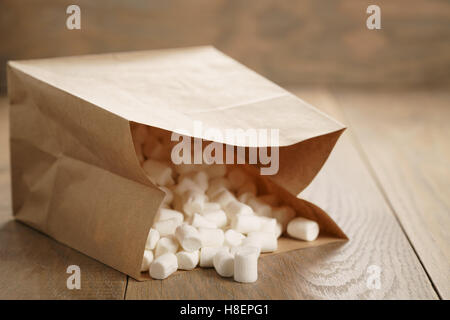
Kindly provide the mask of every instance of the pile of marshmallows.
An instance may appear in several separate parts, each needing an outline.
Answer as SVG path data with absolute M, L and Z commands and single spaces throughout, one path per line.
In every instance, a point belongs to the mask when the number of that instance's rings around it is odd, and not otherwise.
M 148 271 L 153 279 L 165 279 L 177 270 L 191 270 L 197 267 L 214 267 L 219 275 L 225 277 L 234 277 L 235 281 L 246 283 L 257 281 L 257 261 L 260 253 L 272 252 L 277 249 L 278 238 L 285 232 L 291 237 L 306 241 L 314 241 L 319 233 L 319 225 L 314 221 L 296 216 L 296 212 L 291 207 L 279 204 L 279 199 L 273 194 L 258 195 L 258 188 L 252 178 L 242 168 L 216 164 L 208 165 L 174 165 L 170 160 L 170 150 L 164 137 L 153 134 L 147 126 L 137 126 L 132 131 L 137 154 L 149 179 L 166 194 L 147 239 L 141 269 L 142 273 Z

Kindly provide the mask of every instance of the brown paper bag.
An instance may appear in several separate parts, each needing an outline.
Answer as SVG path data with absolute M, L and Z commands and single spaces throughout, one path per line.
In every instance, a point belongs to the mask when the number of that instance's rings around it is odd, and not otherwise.
M 163 192 L 153 185 L 145 175 L 136 156 L 130 130 L 131 121 L 171 131 L 193 128 L 193 121 L 202 121 L 205 128 L 280 128 L 280 166 L 277 175 L 259 177 L 260 184 L 270 192 L 275 192 L 298 211 L 300 215 L 317 220 L 322 230 L 317 241 L 305 242 L 284 238 L 280 239 L 278 252 L 343 240 L 346 236 L 324 211 L 312 204 L 296 197 L 311 181 L 323 165 L 343 130 L 343 126 L 293 95 L 211 47 L 194 47 L 189 48 L 94 55 L 25 61 L 12 61 L 8 63 L 8 92 L 10 104 L 11 157 L 13 212 L 17 219 L 67 245 L 137 279 L 145 279 L 140 270 L 146 239 L 154 217 L 164 196 Z M 190 136 L 202 138 L 189 131 Z

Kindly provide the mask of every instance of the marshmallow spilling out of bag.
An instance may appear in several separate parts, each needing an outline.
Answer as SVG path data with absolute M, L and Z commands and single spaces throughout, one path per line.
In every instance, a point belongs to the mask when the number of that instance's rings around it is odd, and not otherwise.
M 314 241 L 319 233 L 319 225 L 314 221 L 298 216 L 293 208 L 283 203 L 277 195 L 269 193 L 260 194 L 256 181 L 244 168 L 219 164 L 186 164 L 174 165 L 170 159 L 171 146 L 170 135 L 159 129 L 133 124 L 132 131 L 136 152 L 143 169 L 149 180 L 163 191 L 165 195 L 147 238 L 141 268 L 141 272 L 148 272 L 153 279 L 165 279 L 177 270 L 192 270 L 198 266 L 206 268 L 214 268 L 221 277 L 234 277 L 235 281 L 246 283 L 257 281 L 258 276 L 257 261 L 261 253 L 277 251 L 279 237 L 283 234 L 304 241 Z

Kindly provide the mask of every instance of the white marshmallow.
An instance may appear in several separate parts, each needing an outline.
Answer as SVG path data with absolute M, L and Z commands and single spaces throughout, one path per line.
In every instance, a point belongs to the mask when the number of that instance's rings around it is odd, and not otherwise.
M 180 212 L 176 210 L 165 208 L 160 208 L 156 216 L 155 217 L 155 221 L 162 221 L 171 219 L 175 219 L 177 221 L 177 225 L 179 225 L 183 222 L 184 218 L 184 215 Z
M 225 277 L 232 277 L 234 274 L 234 256 L 230 253 L 228 248 L 224 247 L 222 247 L 215 255 L 213 259 L 213 265 L 216 271 L 220 276 Z
M 191 190 L 184 193 L 182 197 L 183 203 L 183 211 L 184 211 L 186 215 L 191 216 L 195 213 L 199 213 L 203 211 L 204 207 L 205 204 L 208 200 L 207 196 L 195 190 Z
M 236 200 L 235 196 L 229 191 L 225 189 L 224 189 L 218 193 L 212 200 L 220 204 L 221 208 L 225 209 L 226 206 L 231 202 Z
M 206 228 L 216 228 L 216 225 L 212 222 L 203 217 L 202 215 L 195 213 L 193 216 L 191 221 L 191 225 L 197 228 L 203 227 Z
M 169 236 L 174 234 L 176 229 L 180 224 L 179 219 L 173 218 L 171 219 L 163 220 L 155 222 L 154 221 L 153 228 L 158 231 L 161 237 Z
M 204 214 L 203 215 L 204 218 L 209 221 L 213 223 L 215 227 L 220 228 L 222 228 L 226 226 L 228 221 L 227 218 L 227 216 L 223 210 L 216 210 L 218 211 L 211 212 Z
M 151 277 L 155 279 L 165 279 L 173 273 L 178 269 L 178 265 L 177 258 L 174 253 L 165 253 L 154 260 L 150 267 L 150 271 L 149 272 Z
M 200 267 L 205 267 L 205 268 L 209 267 L 213 267 L 213 261 L 214 257 L 216 254 L 221 248 L 222 247 L 202 247 L 200 250 L 200 264 L 199 262 Z
M 215 178 L 210 180 L 208 189 L 206 192 L 209 198 L 213 198 L 220 192 L 225 189 L 230 189 L 230 183 L 227 178 L 222 177 L 218 177 L 220 178 Z
M 199 250 L 198 250 L 190 252 L 186 251 L 181 251 L 176 254 L 177 259 L 178 263 L 178 269 L 185 270 L 191 270 L 195 268 L 198 265 L 199 261 Z
M 200 227 L 199 230 L 200 235 L 202 243 L 202 247 L 219 247 L 223 245 L 224 241 L 224 234 L 223 230 L 215 228 L 208 228 Z
M 238 190 L 237 195 L 240 196 L 243 194 L 248 193 L 253 194 L 255 197 L 257 193 L 257 188 L 256 184 L 252 181 L 246 181 Z
M 230 219 L 237 215 L 253 215 L 254 213 L 251 207 L 247 205 L 236 200 L 229 202 L 225 209 L 224 209 L 227 215 Z
M 237 250 L 241 248 L 242 247 L 252 247 L 258 250 L 258 255 L 259 255 L 261 251 L 260 244 L 256 239 L 252 239 L 244 238 L 240 246 L 238 246 L 230 247 L 230 252 L 233 256 L 236 254 Z
M 156 160 L 149 159 L 144 162 L 142 166 L 147 175 L 152 182 L 153 183 L 159 186 L 173 185 L 174 181 L 172 177 L 172 171 L 171 167 L 164 163 Z
M 231 228 L 238 232 L 245 233 L 247 233 L 260 230 L 261 226 L 261 220 L 259 216 L 253 215 L 244 215 L 238 214 L 231 219 Z
M 154 256 L 153 257 L 153 252 L 149 250 L 145 250 L 144 253 L 143 259 L 141 265 L 141 272 L 143 272 L 148 271 L 151 263 L 152 263 Z
M 269 232 L 274 233 L 277 238 L 282 235 L 282 225 L 276 219 L 272 218 L 264 217 L 260 217 L 261 219 L 261 227 L 259 231 L 265 232 Z
M 168 188 L 164 186 L 160 186 L 159 188 L 163 191 L 165 192 L 165 196 L 163 200 L 162 205 L 166 205 L 170 207 L 171 203 L 172 204 L 174 196 L 172 191 Z
M 210 178 L 224 177 L 226 174 L 227 170 L 226 165 L 222 164 L 212 164 L 205 166 L 205 168 L 206 172 Z
M 257 243 L 262 253 L 267 252 L 272 252 L 277 250 L 277 244 L 278 242 L 275 233 L 271 232 L 268 232 L 256 231 L 254 232 L 250 232 L 247 237 L 243 242 L 244 244 Z
M 288 206 L 281 206 L 283 207 L 278 207 L 273 209 L 272 214 L 275 219 L 281 224 L 283 228 L 283 233 L 286 229 L 287 225 L 291 220 L 295 218 L 296 214 L 293 208 L 292 208 Z
M 291 237 L 306 241 L 312 241 L 316 239 L 319 233 L 319 225 L 314 221 L 301 217 L 297 217 L 290 221 L 287 226 L 287 232 Z
M 248 204 L 254 211 L 256 215 L 268 217 L 272 217 L 272 208 L 267 204 L 261 201 L 256 198 L 252 198 L 248 200 Z
M 243 246 L 245 247 L 239 247 L 236 252 L 234 258 L 234 280 L 238 282 L 247 283 L 255 282 L 258 277 L 258 269 L 257 267 L 258 263 L 259 252 L 257 248 L 252 247 L 248 246 L 249 247 Z
M 227 176 L 231 184 L 231 187 L 235 190 L 239 189 L 244 183 L 248 181 L 249 177 L 248 176 L 244 170 L 240 168 L 233 168 L 228 174 Z
M 258 199 L 263 202 L 273 207 L 275 207 L 279 205 L 279 201 L 278 197 L 274 194 L 268 194 L 260 196 L 259 195 Z
M 197 250 L 201 248 L 202 243 L 201 239 L 200 234 L 196 228 L 192 226 L 185 224 L 181 224 L 183 225 L 178 226 L 175 232 L 175 236 L 181 246 L 185 251 L 192 252 Z
M 178 181 L 180 183 L 185 179 L 189 179 L 195 183 L 197 187 L 198 188 L 203 192 L 205 192 L 208 188 L 208 175 L 203 171 L 195 171 L 185 174 L 179 176 Z
M 208 213 L 215 212 L 221 210 L 221 205 L 215 202 L 206 202 L 204 205 L 203 211 L 200 213 L 203 215 Z
M 181 196 L 188 191 L 196 191 L 199 193 L 203 193 L 203 190 L 199 187 L 197 183 L 191 179 L 187 177 L 185 178 L 184 178 L 178 183 L 174 189 L 174 191 L 176 194 Z
M 228 229 L 224 234 L 224 245 L 228 247 L 236 247 L 241 245 L 242 241 L 242 240 L 246 238 L 243 234 L 232 229 Z
M 179 247 L 178 243 L 174 237 L 170 236 L 166 236 L 168 237 L 162 237 L 158 242 L 156 246 L 155 252 L 155 256 L 158 257 L 166 253 L 175 253 L 178 251 L 178 247 Z
M 151 228 L 148 235 L 145 246 L 146 251 L 147 250 L 153 250 L 155 247 L 160 238 L 160 235 L 157 229 Z

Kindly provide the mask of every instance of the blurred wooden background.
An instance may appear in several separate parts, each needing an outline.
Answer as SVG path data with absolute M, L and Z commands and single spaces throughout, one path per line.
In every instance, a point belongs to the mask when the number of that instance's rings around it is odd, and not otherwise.
M 49 0 L 0 0 L 0 82 L 3 93 L 5 89 L 5 62 L 10 59 L 22 59 L 119 51 L 211 44 L 248 66 L 281 85 L 339 85 L 350 86 L 413 87 L 448 86 L 450 82 L 450 0 L 320 0 L 152 0 L 96 0 L 55 1 Z M 66 9 L 69 4 L 78 4 L 81 9 L 81 30 L 68 30 L 64 24 L 67 18 Z M 370 30 L 366 29 L 367 9 L 369 4 L 378 4 L 381 9 L 382 30 Z

